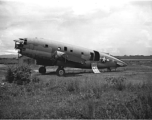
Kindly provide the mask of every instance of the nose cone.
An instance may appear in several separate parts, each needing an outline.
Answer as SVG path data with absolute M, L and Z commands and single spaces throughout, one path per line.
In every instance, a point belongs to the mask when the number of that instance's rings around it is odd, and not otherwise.
M 104 56 L 111 60 L 115 62 L 117 67 L 123 67 L 127 66 L 127 64 L 119 59 L 111 55 L 109 55 L 105 53 L 100 53 L 101 56 Z
M 119 67 L 126 67 L 128 65 L 124 62 L 119 60 L 120 61 L 117 61 L 118 68 Z

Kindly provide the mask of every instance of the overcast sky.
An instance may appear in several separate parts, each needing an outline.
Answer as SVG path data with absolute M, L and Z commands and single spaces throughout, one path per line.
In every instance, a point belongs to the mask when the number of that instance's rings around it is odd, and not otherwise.
M 0 54 L 6 54 L 18 52 L 14 50 L 14 44 L 13 40 L 18 38 L 33 37 L 44 38 L 52 40 L 61 41 L 67 43 L 76 45 L 109 53 L 113 55 L 152 55 L 152 1 L 122 0 L 8 0 L 0 0 Z

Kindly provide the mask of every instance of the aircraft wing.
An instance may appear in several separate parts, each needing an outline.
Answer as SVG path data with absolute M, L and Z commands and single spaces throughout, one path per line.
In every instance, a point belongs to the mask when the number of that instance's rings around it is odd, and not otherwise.
M 85 60 L 80 57 L 82 56 L 77 56 L 70 54 L 65 53 L 60 51 L 56 51 L 54 55 L 56 59 L 58 59 L 62 58 L 60 59 L 64 58 L 65 60 L 66 62 L 66 60 L 74 62 L 83 64 L 85 61 Z
M 79 56 L 69 55 L 67 57 L 68 62 L 69 61 L 70 61 L 83 64 L 83 63 L 86 61 Z

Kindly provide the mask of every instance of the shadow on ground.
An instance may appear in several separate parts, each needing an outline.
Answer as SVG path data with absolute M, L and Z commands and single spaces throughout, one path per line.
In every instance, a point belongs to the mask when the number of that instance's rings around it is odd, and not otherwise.
M 95 74 L 91 71 L 93 70 L 65 70 L 66 73 L 64 77 L 73 77 L 82 76 L 84 74 Z M 106 73 L 115 73 L 124 72 L 124 70 L 118 70 L 114 71 L 116 70 L 110 71 L 104 71 L 100 70 L 101 73 L 99 74 Z M 50 71 L 52 72 L 48 71 L 47 73 L 43 74 L 41 74 L 37 72 L 38 74 L 43 75 L 57 75 L 56 72 L 57 71 Z

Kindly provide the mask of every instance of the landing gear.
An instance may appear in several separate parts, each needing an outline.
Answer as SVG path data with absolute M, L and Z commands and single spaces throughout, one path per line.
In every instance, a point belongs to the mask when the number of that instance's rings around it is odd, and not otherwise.
M 44 74 L 46 73 L 46 68 L 44 67 L 40 67 L 39 69 L 39 73 Z
M 64 68 L 59 66 L 57 70 L 56 71 L 57 75 L 60 76 L 64 76 L 65 75 L 65 71 Z
M 111 68 L 107 68 L 108 71 L 111 72 Z

